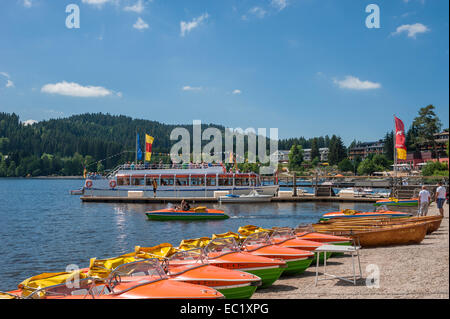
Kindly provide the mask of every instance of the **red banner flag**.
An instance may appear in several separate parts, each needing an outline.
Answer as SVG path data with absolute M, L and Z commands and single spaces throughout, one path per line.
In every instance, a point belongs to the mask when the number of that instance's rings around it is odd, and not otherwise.
M 397 151 L 397 158 L 405 160 L 406 158 L 406 153 L 405 134 L 404 125 L 402 121 L 398 118 L 394 116 L 395 120 L 396 133 L 395 142 L 395 147 Z
M 153 137 L 147 134 L 146 135 L 146 148 L 145 157 L 145 161 L 150 162 L 152 153 L 152 146 L 154 139 Z

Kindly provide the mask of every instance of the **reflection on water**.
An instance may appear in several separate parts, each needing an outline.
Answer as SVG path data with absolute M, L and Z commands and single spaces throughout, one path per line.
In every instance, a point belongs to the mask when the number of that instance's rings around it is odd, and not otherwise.
M 0 290 L 12 290 L 23 280 L 30 276 L 45 272 L 64 271 L 67 264 L 76 264 L 82 267 L 88 267 L 90 257 L 106 258 L 133 251 L 135 245 L 152 246 L 165 242 L 178 245 L 182 239 L 209 236 L 214 233 L 220 233 L 237 230 L 240 226 L 251 224 L 267 228 L 275 226 L 287 226 L 294 227 L 301 223 L 316 222 L 321 214 L 346 208 L 361 210 L 373 210 L 373 205 L 361 203 L 356 204 L 319 202 L 243 204 L 217 204 L 209 206 L 225 210 L 231 219 L 216 221 L 190 222 L 174 221 L 170 222 L 148 221 L 144 213 L 149 210 L 161 209 L 162 204 L 124 204 L 82 203 L 78 196 L 70 196 L 68 190 L 78 188 L 82 182 L 78 180 L 50 180 L 0 179 L 0 240 L 1 244 L 0 277 Z

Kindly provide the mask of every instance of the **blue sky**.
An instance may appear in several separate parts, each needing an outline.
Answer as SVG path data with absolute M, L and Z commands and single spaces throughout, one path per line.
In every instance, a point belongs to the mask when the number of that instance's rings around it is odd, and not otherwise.
M 0 111 L 18 113 L 22 120 L 40 120 L 88 112 L 106 112 L 174 124 L 191 122 L 195 119 L 230 127 L 279 128 L 279 138 L 338 134 L 349 144 L 354 138 L 364 141 L 377 140 L 394 127 L 394 112 L 409 127 L 419 108 L 433 103 L 444 127 L 448 127 L 449 107 L 449 2 L 442 0 L 393 0 L 385 1 L 327 0 L 151 0 L 9 0 L 0 2 Z M 380 7 L 380 29 L 367 29 L 365 7 L 373 2 Z M 80 8 L 80 29 L 66 28 L 66 6 L 72 3 Z

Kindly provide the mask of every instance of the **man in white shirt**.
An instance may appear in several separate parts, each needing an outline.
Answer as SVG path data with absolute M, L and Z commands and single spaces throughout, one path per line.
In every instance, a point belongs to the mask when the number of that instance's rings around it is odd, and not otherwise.
M 444 205 L 446 198 L 446 189 L 442 184 L 440 181 L 436 190 L 435 199 L 440 213 L 443 217 L 443 211 L 444 213 L 443 206 Z
M 423 187 L 422 185 L 422 189 L 419 193 L 419 197 L 418 201 L 419 209 L 418 215 L 421 216 L 426 216 L 428 212 L 428 208 L 431 200 L 431 196 L 429 192 L 424 185 Z

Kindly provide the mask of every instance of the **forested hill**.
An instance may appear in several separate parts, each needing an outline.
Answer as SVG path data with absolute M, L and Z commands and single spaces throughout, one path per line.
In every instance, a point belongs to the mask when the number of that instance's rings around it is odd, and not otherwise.
M 192 124 L 178 125 L 169 125 L 149 120 L 135 119 L 122 115 L 118 116 L 100 113 L 75 115 L 65 118 L 53 119 L 36 123 L 32 125 L 24 125 L 16 114 L 0 113 L 0 177 L 54 175 L 82 175 L 84 165 L 91 171 L 101 171 L 113 168 L 117 165 L 135 159 L 136 131 L 141 135 L 141 147 L 144 151 L 145 132 L 155 137 L 152 160 L 169 162 L 169 158 L 158 153 L 168 154 L 174 142 L 170 140 L 170 133 L 176 127 L 183 127 L 192 133 Z M 296 138 L 279 141 L 279 149 L 289 149 L 295 144 L 308 148 L 315 139 L 319 147 L 327 147 L 330 139 L 326 136 L 314 139 Z M 210 124 L 202 124 L 202 130 L 214 126 L 224 132 L 225 126 Z
M 99 113 L 75 115 L 67 118 L 53 119 L 36 123 L 32 125 L 23 125 L 16 114 L 0 113 L 0 176 L 52 175 L 81 175 L 83 166 L 87 164 L 90 171 L 95 171 L 113 167 L 119 163 L 135 160 L 136 131 L 141 135 L 141 147 L 144 148 L 145 133 L 155 137 L 153 151 L 156 158 L 158 153 L 169 153 L 173 141 L 170 141 L 170 133 L 176 127 L 183 127 L 192 132 L 192 124 L 180 125 L 170 125 L 148 120 L 135 119 L 125 116 L 117 116 Z M 202 130 L 212 126 L 224 130 L 222 125 L 202 125 Z M 92 164 L 111 156 L 115 156 L 104 161 L 100 165 Z

